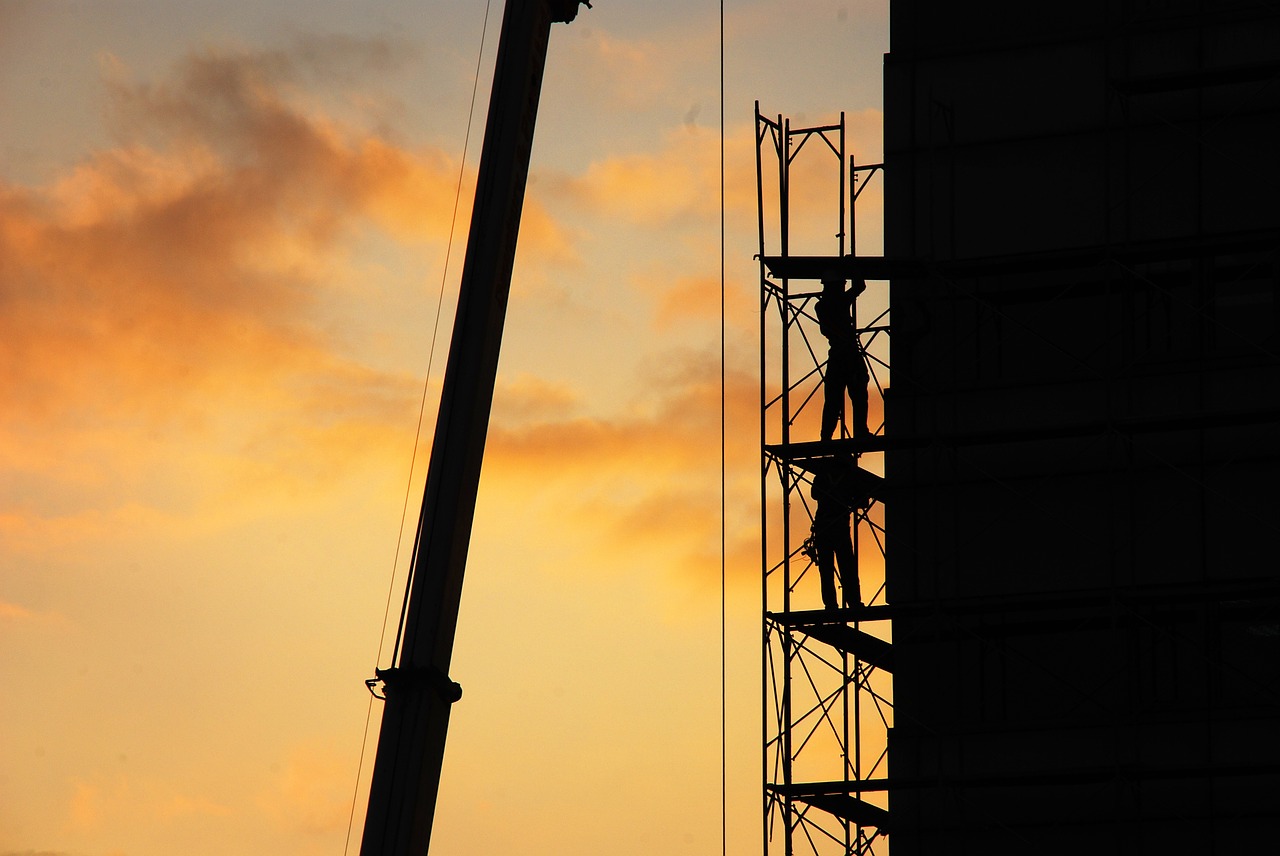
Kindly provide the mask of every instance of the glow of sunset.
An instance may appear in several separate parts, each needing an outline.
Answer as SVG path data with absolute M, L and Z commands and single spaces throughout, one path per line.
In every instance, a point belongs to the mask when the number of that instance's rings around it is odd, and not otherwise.
M 402 508 L 415 520 L 462 254 L 502 3 L 493 3 L 481 55 L 482 2 L 94 2 L 0 0 L 0 493 L 0 856 L 341 855 L 354 798 L 356 852 L 379 708 L 365 737 L 368 694 L 389 598 L 392 636 L 412 536 L 398 548 Z M 600 0 L 552 38 L 453 669 L 466 694 L 453 711 L 433 853 L 719 853 L 720 843 L 720 115 L 718 4 Z M 846 112 L 859 161 L 880 159 L 880 59 L 887 47 L 885 2 L 761 2 L 727 3 L 725 26 L 728 799 L 730 852 L 757 853 L 760 839 L 758 316 L 752 102 L 810 123 Z M 480 87 L 465 165 L 462 151 L 478 54 Z M 422 443 L 410 478 L 424 376 L 428 378 Z M 801 211 L 795 230 L 831 231 Z M 878 243 L 878 219 L 866 217 L 864 245 Z M 458 231 L 448 249 L 460 174 Z

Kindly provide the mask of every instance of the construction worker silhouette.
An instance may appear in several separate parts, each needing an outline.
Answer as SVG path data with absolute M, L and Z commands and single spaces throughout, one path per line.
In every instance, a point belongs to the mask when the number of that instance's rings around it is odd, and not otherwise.
M 816 467 L 811 492 L 816 504 L 811 531 L 812 557 L 818 567 L 824 608 L 837 609 L 841 605 L 835 588 L 838 576 L 845 607 L 862 606 L 856 559 L 852 544 L 850 524 L 853 511 L 867 507 L 871 500 L 861 472 L 851 459 L 841 458 L 822 462 Z
M 827 278 L 822 280 L 822 291 L 815 306 L 820 332 L 828 341 L 829 346 L 824 383 L 824 401 L 821 420 L 821 440 L 832 440 L 837 425 L 844 421 L 844 397 L 846 390 L 852 403 L 853 415 L 852 436 L 864 437 L 871 433 L 867 425 L 869 376 L 855 326 L 853 308 L 856 299 L 866 288 L 865 281 L 857 281 L 852 289 L 846 290 L 844 279 Z

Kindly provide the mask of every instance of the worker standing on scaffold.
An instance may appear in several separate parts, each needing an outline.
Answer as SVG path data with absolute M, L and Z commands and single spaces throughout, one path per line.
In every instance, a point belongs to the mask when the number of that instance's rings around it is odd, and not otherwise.
M 857 281 L 851 289 L 845 290 L 845 280 L 830 277 L 822 279 L 822 291 L 815 306 L 820 332 L 828 341 L 829 347 L 824 384 L 824 402 L 821 421 L 821 440 L 833 439 L 837 424 L 842 423 L 844 415 L 844 395 L 847 391 L 853 406 L 853 436 L 864 437 L 871 434 L 867 424 L 869 375 L 855 325 L 853 309 L 856 299 L 866 288 L 865 281 Z
M 832 610 L 840 607 L 835 584 L 838 574 L 844 608 L 862 606 L 857 564 L 851 537 L 851 516 L 855 510 L 867 507 L 870 503 L 867 487 L 860 478 L 861 473 L 850 458 L 840 457 L 822 462 L 815 470 L 811 494 L 816 503 L 810 538 L 805 550 L 818 567 L 824 608 Z

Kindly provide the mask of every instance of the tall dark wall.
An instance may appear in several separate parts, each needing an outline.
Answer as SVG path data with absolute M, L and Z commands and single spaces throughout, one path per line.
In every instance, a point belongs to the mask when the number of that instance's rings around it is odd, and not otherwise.
M 1280 832 L 1280 579 L 1280 163 L 1280 6 L 1253 2 L 958 3 L 893 0 L 886 72 L 886 256 L 925 261 L 929 275 L 893 281 L 892 386 L 886 397 L 887 436 L 912 444 L 887 455 L 887 597 L 895 607 L 895 725 L 889 741 L 893 854 L 1264 852 Z

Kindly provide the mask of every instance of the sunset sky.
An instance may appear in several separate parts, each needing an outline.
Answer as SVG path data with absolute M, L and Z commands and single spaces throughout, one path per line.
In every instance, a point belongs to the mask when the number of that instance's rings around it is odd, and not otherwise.
M 367 676 L 388 663 L 447 346 L 502 5 L 494 0 L 481 53 L 484 1 L 415 0 L 0 0 L 0 728 L 0 856 L 339 856 L 356 796 L 350 854 L 356 854 L 380 710 L 375 704 L 366 741 Z M 452 671 L 466 695 L 454 709 L 432 848 L 438 854 L 712 854 L 720 851 L 720 475 L 719 4 L 669 0 L 599 0 L 553 34 Z M 802 125 L 848 117 L 851 150 L 863 163 L 880 159 L 881 56 L 888 48 L 887 0 L 737 0 L 726 4 L 729 852 L 760 850 L 759 388 L 753 101 Z M 451 260 L 444 268 L 478 56 L 479 85 Z M 864 253 L 878 248 L 878 199 L 866 196 Z M 794 228 L 827 241 L 831 230 L 801 211 Z M 424 377 L 428 412 L 410 481 Z

